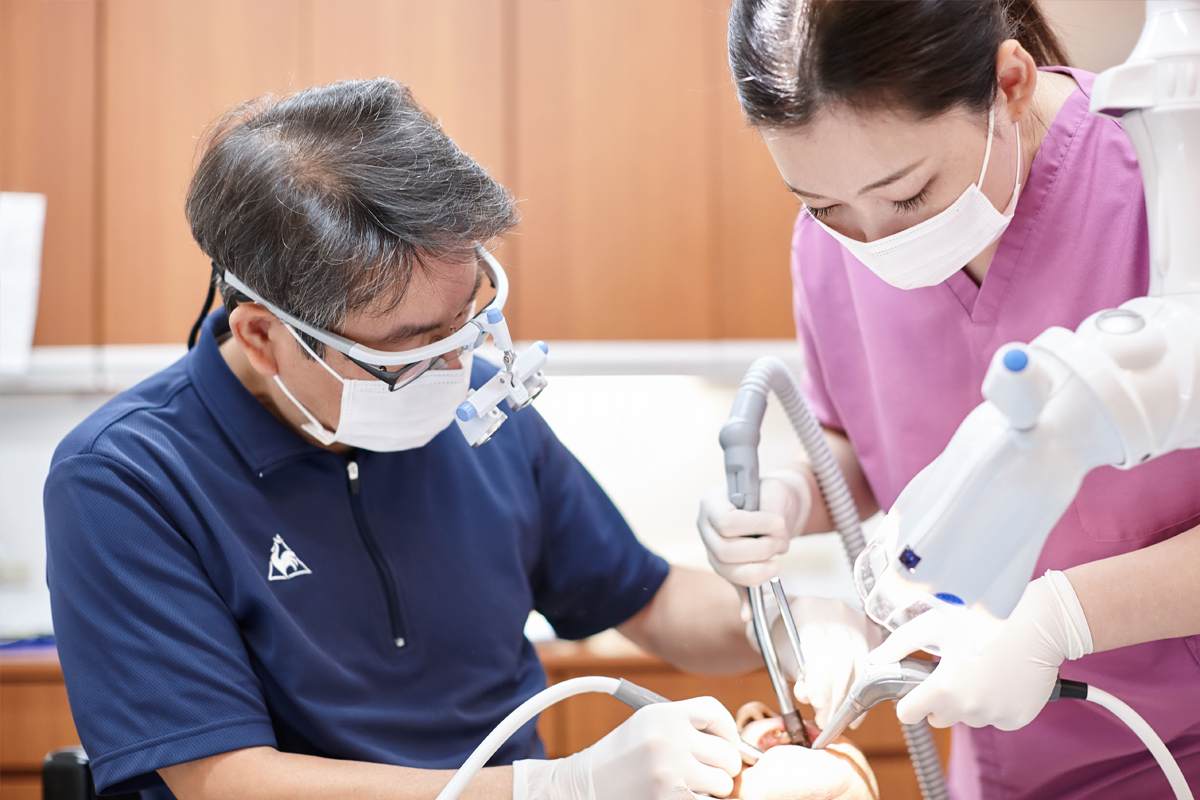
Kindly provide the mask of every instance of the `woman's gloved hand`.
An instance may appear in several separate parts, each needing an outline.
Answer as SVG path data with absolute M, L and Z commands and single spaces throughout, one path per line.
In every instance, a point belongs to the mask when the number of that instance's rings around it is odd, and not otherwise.
M 708 558 L 715 571 L 737 586 L 757 586 L 778 575 L 778 566 L 772 558 L 787 551 L 791 538 L 800 534 L 812 508 L 812 496 L 806 476 L 791 470 L 781 470 L 763 475 L 760 484 L 760 511 L 748 511 L 737 509 L 729 502 L 726 487 L 715 487 L 705 495 L 701 503 L 698 527 L 708 552 Z
M 798 631 L 806 666 L 804 678 L 794 684 L 794 693 L 797 701 L 811 705 L 815 712 L 815 720 L 820 729 L 826 727 L 832 714 L 840 707 L 858 676 L 867 665 L 870 652 L 884 640 L 886 631 L 863 613 L 839 599 L 805 596 L 790 598 L 789 603 Z M 792 652 L 781 624 L 773 625 L 773 638 L 781 657 Z M 857 729 L 866 715 L 855 720 L 851 727 Z
M 551 760 L 527 760 L 514 762 L 514 800 L 665 800 L 679 787 L 717 797 L 727 797 L 733 789 L 733 780 L 742 768 L 736 723 L 728 711 L 712 697 L 705 697 L 646 706 L 594 745 L 566 758 Z
M 1002 730 L 1015 730 L 1031 722 L 1049 700 L 1062 661 L 1081 657 L 1092 652 L 1091 632 L 1081 606 L 1067 576 L 1061 572 L 1050 571 L 1029 584 L 1008 620 L 999 625 L 997 634 L 974 656 L 944 656 L 929 678 L 897 703 L 896 713 L 902 723 L 914 723 L 928 716 L 930 724 L 944 728 L 961 721 L 973 727 L 992 725 Z M 899 627 L 880 647 L 870 653 L 872 663 L 891 663 L 936 641 L 938 618 L 928 612 Z

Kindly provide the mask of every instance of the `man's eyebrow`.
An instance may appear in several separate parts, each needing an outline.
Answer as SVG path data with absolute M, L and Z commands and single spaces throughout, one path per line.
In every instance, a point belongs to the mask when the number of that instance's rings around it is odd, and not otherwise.
M 380 339 L 381 342 L 387 344 L 393 344 L 402 342 L 440 328 L 442 323 L 436 322 L 431 323 L 408 323 L 400 325 L 388 334 Z
M 876 189 L 884 187 L 905 177 L 927 160 L 923 158 L 901 169 L 880 180 L 866 186 L 858 192 L 859 196 Z M 823 196 L 796 188 L 785 182 L 786 188 L 794 194 L 806 198 L 821 200 L 829 199 Z
M 381 339 L 381 343 L 392 344 L 403 342 L 442 327 L 442 323 L 438 322 L 428 323 L 406 323 L 399 326 Z M 484 274 L 482 268 L 477 268 L 475 283 L 470 296 L 461 309 L 466 310 L 474 301 L 482 285 Z
M 464 305 L 464 309 L 470 306 L 471 303 L 474 302 L 478 295 L 483 283 L 485 277 L 485 273 L 481 265 L 477 266 L 475 283 L 470 297 Z

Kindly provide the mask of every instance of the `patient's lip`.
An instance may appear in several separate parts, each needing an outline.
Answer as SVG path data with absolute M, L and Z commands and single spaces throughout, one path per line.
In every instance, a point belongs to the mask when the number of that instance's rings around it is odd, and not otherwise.
M 782 718 L 774 717 L 774 718 L 754 720 L 747 723 L 741 731 L 742 738 L 762 750 L 781 745 L 791 744 L 791 740 L 786 731 Z

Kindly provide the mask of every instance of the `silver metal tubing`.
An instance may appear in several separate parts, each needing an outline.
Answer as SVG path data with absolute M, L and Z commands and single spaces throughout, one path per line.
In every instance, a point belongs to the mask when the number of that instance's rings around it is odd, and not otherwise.
M 779 608 L 783 625 L 797 665 L 799 678 L 803 679 L 806 669 L 798 631 L 785 593 L 780 581 L 777 577 L 772 579 L 769 583 Z
M 759 585 L 748 589 L 749 598 L 755 634 L 782 714 L 796 711 L 794 698 L 783 671 L 769 631 L 769 621 L 766 616 L 763 586 Z

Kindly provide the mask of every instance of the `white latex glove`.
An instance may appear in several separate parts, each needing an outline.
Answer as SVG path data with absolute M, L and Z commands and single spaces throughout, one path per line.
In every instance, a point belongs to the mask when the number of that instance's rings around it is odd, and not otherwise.
M 645 706 L 593 746 L 565 758 L 553 760 L 527 760 L 514 762 L 514 800 L 665 800 L 678 790 L 689 790 L 726 798 L 733 790 L 733 779 L 743 767 L 736 745 L 738 734 L 733 716 L 711 696 Z
M 794 692 L 797 701 L 814 707 L 816 724 L 822 729 L 827 726 L 830 717 L 840 706 L 860 672 L 867 666 L 869 653 L 883 641 L 886 631 L 864 614 L 839 599 L 801 596 L 788 600 L 799 634 L 806 668 L 804 679 L 795 683 Z M 773 640 L 781 657 L 791 650 L 781 623 L 773 626 Z M 860 717 L 850 726 L 857 729 L 866 715 Z
M 1049 571 L 1029 584 L 1008 620 L 999 625 L 997 635 L 974 656 L 945 656 L 927 680 L 899 701 L 895 712 L 902 723 L 915 723 L 927 716 L 931 725 L 944 728 L 961 721 L 973 727 L 992 725 L 1002 730 L 1015 730 L 1031 722 L 1049 700 L 1062 661 L 1079 658 L 1092 652 L 1091 634 L 1081 606 L 1067 576 L 1061 572 Z M 891 663 L 937 640 L 931 625 L 939 620 L 928 612 L 899 627 L 884 643 L 870 654 L 872 663 Z
M 772 558 L 787 551 L 791 538 L 800 534 L 812 508 L 811 490 L 805 477 L 792 470 L 781 470 L 763 475 L 760 482 L 760 511 L 748 511 L 737 509 L 729 502 L 726 487 L 717 487 L 709 491 L 701 502 L 698 525 L 711 564 L 716 572 L 734 584 L 742 586 L 757 586 L 778 575 L 778 565 Z

